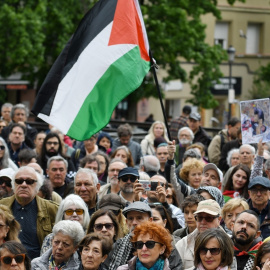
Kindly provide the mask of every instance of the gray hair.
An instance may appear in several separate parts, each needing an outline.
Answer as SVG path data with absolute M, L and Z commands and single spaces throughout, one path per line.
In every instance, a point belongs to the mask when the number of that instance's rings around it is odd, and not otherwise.
M 76 179 L 79 174 L 84 173 L 91 177 L 91 178 L 93 181 L 95 186 L 97 186 L 97 185 L 99 182 L 97 176 L 97 174 L 95 172 L 88 168 L 81 168 L 77 171 L 74 181 L 74 186 L 76 186 Z
M 157 157 L 152 155 L 148 155 L 141 157 L 140 164 L 140 169 L 144 166 L 146 172 L 149 171 L 151 171 L 158 172 L 160 168 L 160 165 L 159 161 Z
M 6 168 L 10 167 L 9 166 L 9 150 L 7 145 L 5 141 L 2 137 L 0 137 L 0 141 L 5 148 L 3 157 L 0 162 L 0 165 L 1 163 L 3 169 Z
M 128 167 L 126 163 L 122 160 L 119 158 L 113 158 L 110 162 L 108 167 L 112 164 L 116 162 L 120 162 L 124 165 L 126 166 L 124 168 Z
M 191 141 L 193 141 L 194 137 L 194 134 L 192 130 L 188 127 L 181 127 L 183 128 L 179 129 L 178 133 L 177 138 L 179 138 L 181 132 L 185 130 L 189 131 L 191 137 Z
M 191 158 L 195 158 L 199 160 L 200 158 L 201 160 L 201 155 L 194 149 L 193 148 L 191 149 L 186 150 L 183 156 L 183 160 L 185 161 L 186 159 L 190 157 Z
M 28 170 L 35 174 L 36 178 L 36 179 L 33 180 L 37 180 L 36 191 L 38 192 L 40 188 L 43 184 L 44 183 L 44 179 L 42 175 L 35 171 L 35 169 L 31 167 L 27 166 L 23 166 L 19 168 L 12 177 L 12 181 L 11 182 L 13 190 L 14 190 L 15 184 L 15 180 L 18 173 L 25 170 Z
M 52 231 L 54 237 L 59 233 L 61 233 L 70 237 L 73 241 L 73 245 L 74 247 L 78 246 L 79 242 L 81 241 L 85 234 L 83 228 L 79 222 L 67 220 L 62 220 L 55 224 Z
M 235 149 L 233 149 L 228 152 L 226 160 L 229 167 L 231 167 L 231 159 L 233 154 L 238 153 L 239 154 L 240 153 L 239 149 L 233 148 Z
M 18 104 L 17 104 L 12 107 L 11 114 L 11 119 L 13 119 L 15 111 L 15 110 L 19 109 L 23 109 L 25 112 L 27 118 L 29 115 L 29 111 L 28 109 L 24 104 L 20 103 Z
M 1 111 L 3 111 L 3 108 L 11 108 L 14 106 L 10 103 L 4 103 L 1 108 Z
M 86 230 L 88 226 L 90 221 L 90 217 L 87 206 L 83 200 L 80 196 L 74 194 L 70 194 L 63 200 L 61 202 L 59 206 L 57 214 L 56 213 L 55 223 L 57 223 L 62 220 L 64 219 L 64 211 L 66 211 L 70 206 L 75 205 L 75 207 L 77 207 L 84 210 L 83 218 L 83 222 L 82 227 Z
M 239 154 L 241 150 L 241 149 L 245 147 L 250 149 L 251 150 L 251 154 L 255 155 L 256 151 L 254 147 L 248 144 L 244 144 L 240 146 L 239 149 Z
M 57 155 L 58 156 L 54 156 L 50 158 L 49 159 L 47 162 L 47 169 L 48 169 L 52 161 L 60 161 L 64 162 L 64 164 L 67 170 L 68 166 L 68 164 L 66 160 L 66 159 L 61 156 Z

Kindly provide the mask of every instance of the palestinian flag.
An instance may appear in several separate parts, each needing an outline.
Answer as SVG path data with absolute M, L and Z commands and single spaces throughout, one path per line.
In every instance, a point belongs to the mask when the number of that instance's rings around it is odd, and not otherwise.
M 107 125 L 115 107 L 122 100 L 141 85 L 143 79 L 150 69 L 149 46 L 146 32 L 138 0 L 100 0 L 86 15 L 79 24 L 78 28 L 52 67 L 38 93 L 32 112 L 48 123 L 58 128 L 64 133 L 77 140 L 84 140 L 89 138 Z

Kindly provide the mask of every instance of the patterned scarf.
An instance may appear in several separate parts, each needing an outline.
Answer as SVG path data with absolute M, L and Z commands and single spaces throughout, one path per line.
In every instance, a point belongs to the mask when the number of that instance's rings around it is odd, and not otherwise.
M 131 237 L 131 233 L 129 233 L 123 238 L 118 240 L 119 242 L 113 253 L 112 257 L 108 270 L 114 270 L 118 268 L 120 266 L 126 264 L 130 255 L 132 248 Z
M 49 258 L 49 268 L 47 269 L 52 270 L 61 270 L 69 263 L 67 262 L 63 262 L 59 265 L 58 266 L 56 265 L 52 254 Z
M 235 254 L 235 256 L 241 256 L 248 255 L 252 257 L 254 259 L 255 259 L 258 249 L 263 242 L 261 241 L 260 241 L 249 250 L 247 251 L 240 251 L 238 248 L 234 246 Z
M 139 259 L 138 257 L 136 260 L 136 270 L 163 270 L 164 266 L 164 260 L 160 258 L 159 258 L 153 266 L 149 268 L 147 268 L 144 266 L 143 265 Z

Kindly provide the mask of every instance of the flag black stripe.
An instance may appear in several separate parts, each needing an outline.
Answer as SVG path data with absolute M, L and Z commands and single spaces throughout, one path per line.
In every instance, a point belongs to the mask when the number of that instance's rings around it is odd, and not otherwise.
M 81 21 L 77 29 L 53 65 L 42 85 L 39 91 L 33 107 L 32 112 L 37 115 L 39 113 L 50 115 L 51 110 L 59 83 L 66 75 L 76 62 L 82 52 L 97 35 L 109 24 L 113 21 L 114 16 L 117 3 L 117 0 L 100 0 L 84 17 Z

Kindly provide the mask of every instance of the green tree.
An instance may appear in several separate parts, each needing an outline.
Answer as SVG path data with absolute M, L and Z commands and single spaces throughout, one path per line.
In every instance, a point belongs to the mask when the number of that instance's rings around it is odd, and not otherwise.
M 191 101 L 194 105 L 210 109 L 218 104 L 211 94 L 210 89 L 211 81 L 217 79 L 222 76 L 218 65 L 227 57 L 225 52 L 218 46 L 210 46 L 205 43 L 205 26 L 200 19 L 202 15 L 210 13 L 220 20 L 220 13 L 216 6 L 218 0 L 141 0 L 141 6 L 144 16 L 150 44 L 154 57 L 160 67 L 167 70 L 168 74 L 164 81 L 180 78 L 183 82 L 187 81 L 191 84 L 193 97 Z M 17 72 L 21 72 L 24 79 L 28 79 L 40 86 L 51 66 L 76 28 L 80 20 L 89 8 L 97 0 L 59 0 L 55 1 L 49 0 L 7 0 L 0 2 L 0 23 L 1 27 L 0 38 L 0 76 L 5 77 Z M 133 103 L 142 97 L 157 96 L 151 75 L 147 77 L 141 87 L 128 97 Z M 196 63 L 189 75 L 181 66 L 181 61 L 187 61 Z M 231 5 L 237 0 L 228 0 Z
M 210 90 L 212 80 L 218 80 L 222 75 L 219 66 L 222 61 L 227 59 L 227 53 L 218 45 L 211 46 L 205 43 L 205 31 L 206 25 L 202 24 L 201 15 L 210 14 L 221 20 L 221 14 L 217 7 L 217 0 L 142 0 L 142 11 L 145 16 L 145 22 L 150 45 L 155 59 L 160 67 L 167 70 L 168 75 L 164 80 L 165 82 L 174 79 L 179 79 L 184 82 L 189 82 L 191 86 L 193 98 L 188 101 L 195 105 L 204 108 L 213 108 L 218 105 Z M 156 92 L 153 80 L 147 77 L 141 87 L 135 92 L 130 95 L 129 100 L 139 99 L 142 95 L 149 96 Z M 195 63 L 189 75 L 181 65 L 181 61 L 186 62 L 193 62 Z M 228 4 L 234 4 L 235 0 L 228 0 Z
M 269 64 L 265 66 L 261 66 L 256 72 L 255 77 L 254 75 L 253 85 L 251 90 L 249 90 L 248 99 L 252 99 L 269 98 L 270 96 L 270 62 Z

